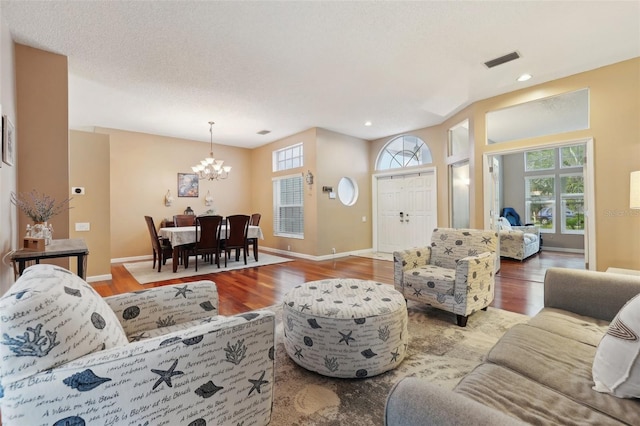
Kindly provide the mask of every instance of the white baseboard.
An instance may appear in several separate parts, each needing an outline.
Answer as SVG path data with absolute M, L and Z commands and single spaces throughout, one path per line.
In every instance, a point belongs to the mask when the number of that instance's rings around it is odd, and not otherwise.
M 351 251 L 325 255 L 320 256 L 316 256 L 300 253 L 284 250 L 277 249 L 268 247 L 260 246 L 260 250 L 271 252 L 278 254 L 286 255 L 296 257 L 314 261 L 318 261 L 329 260 L 337 258 L 346 257 L 351 255 L 355 255 L 363 253 L 371 252 L 374 250 L 371 248 Z
M 112 274 L 103 274 L 105 275 L 100 275 L 87 277 L 86 281 L 90 283 L 91 282 L 104 281 L 113 279 L 112 278 Z
M 111 259 L 111 264 L 118 263 L 134 262 L 137 261 L 152 260 L 154 256 L 150 255 L 145 255 L 141 256 L 137 256 L 121 258 L 117 258 Z
M 575 253 L 579 253 L 584 254 L 584 249 L 574 249 L 570 248 L 554 247 L 546 247 L 542 246 L 542 251 L 551 251 L 560 252 Z

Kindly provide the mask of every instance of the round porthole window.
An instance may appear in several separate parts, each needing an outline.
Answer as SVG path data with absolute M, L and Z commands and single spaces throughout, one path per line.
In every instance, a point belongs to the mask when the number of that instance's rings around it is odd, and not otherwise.
M 358 187 L 356 182 L 352 178 L 344 177 L 339 180 L 338 186 L 338 197 L 342 204 L 348 206 L 352 206 L 356 203 L 358 196 Z

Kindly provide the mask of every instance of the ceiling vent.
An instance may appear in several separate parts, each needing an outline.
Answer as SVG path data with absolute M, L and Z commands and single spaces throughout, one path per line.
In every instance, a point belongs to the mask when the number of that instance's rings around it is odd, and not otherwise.
M 266 135 L 272 132 L 268 130 L 263 130 L 258 132 L 257 133 L 257 134 L 262 135 Z
M 510 53 L 500 57 L 485 62 L 485 64 L 488 68 L 492 68 L 499 65 L 512 61 L 521 57 L 520 56 L 516 51 Z

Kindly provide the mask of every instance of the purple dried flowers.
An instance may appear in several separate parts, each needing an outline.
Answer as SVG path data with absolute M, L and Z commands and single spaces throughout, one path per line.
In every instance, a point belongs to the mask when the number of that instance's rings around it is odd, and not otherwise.
M 11 202 L 21 210 L 30 218 L 35 222 L 43 222 L 47 221 L 52 217 L 67 209 L 72 208 L 68 205 L 71 200 L 71 198 L 66 199 L 57 204 L 55 199 L 45 194 L 40 194 L 35 190 L 33 190 L 27 194 L 23 193 L 11 193 Z

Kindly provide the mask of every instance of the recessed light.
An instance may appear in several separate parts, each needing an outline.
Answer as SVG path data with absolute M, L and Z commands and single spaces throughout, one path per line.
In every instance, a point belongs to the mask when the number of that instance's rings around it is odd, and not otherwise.
M 363 124 L 368 127 L 371 126 L 372 126 L 372 122 L 371 121 L 367 121 Z
M 528 74 L 521 74 L 517 79 L 518 82 L 523 82 L 528 80 L 532 78 L 532 75 Z

